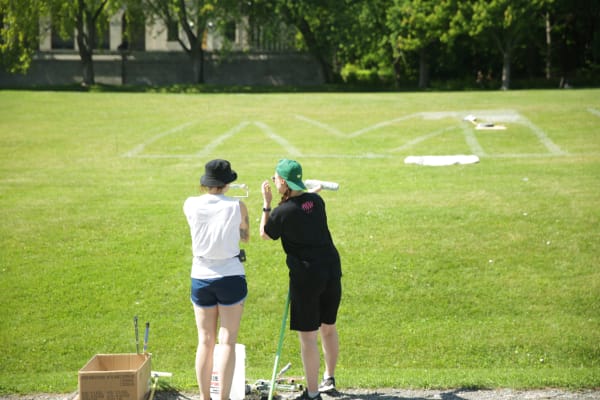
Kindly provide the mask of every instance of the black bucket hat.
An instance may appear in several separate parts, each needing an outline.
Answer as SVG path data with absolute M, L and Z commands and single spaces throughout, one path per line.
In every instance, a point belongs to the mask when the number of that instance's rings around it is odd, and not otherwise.
M 229 161 L 221 159 L 214 159 L 205 164 L 205 174 L 201 177 L 200 182 L 203 186 L 212 187 L 221 187 L 236 180 L 237 178 L 237 173 L 232 170 Z

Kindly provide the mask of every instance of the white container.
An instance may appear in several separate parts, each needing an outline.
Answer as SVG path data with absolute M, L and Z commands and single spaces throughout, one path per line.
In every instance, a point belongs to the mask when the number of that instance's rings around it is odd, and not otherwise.
M 245 373 L 245 346 L 242 344 L 236 344 L 235 347 L 236 361 L 231 390 L 229 398 L 232 400 L 244 400 L 246 392 Z M 218 363 L 220 359 L 221 349 L 222 345 L 216 344 L 213 356 L 214 358 L 214 363 L 211 381 L 210 392 L 213 399 L 218 399 L 220 392 L 220 383 L 218 377 Z

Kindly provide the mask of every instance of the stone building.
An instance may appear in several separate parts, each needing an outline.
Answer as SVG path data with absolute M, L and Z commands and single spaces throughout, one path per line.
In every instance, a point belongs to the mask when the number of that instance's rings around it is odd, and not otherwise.
M 308 54 L 295 51 L 290 44 L 293 39 L 293 31 L 282 27 L 282 34 L 274 41 L 266 42 L 249 27 L 248 18 L 240 22 L 228 24 L 222 35 L 209 23 L 203 39 L 203 49 L 205 53 L 204 82 L 210 84 L 241 85 L 319 85 L 324 81 L 317 62 Z M 187 40 L 179 26 L 166 26 L 160 22 L 148 23 L 141 33 L 136 31 L 131 42 L 125 41 L 126 21 L 124 10 L 111 17 L 98 40 L 93 57 L 96 83 L 115 85 L 127 84 L 148 85 L 194 84 L 190 60 L 177 38 L 187 44 Z M 34 57 L 30 70 L 24 75 L 0 72 L 0 87 L 60 85 L 79 83 L 83 80 L 75 33 L 66 40 L 53 31 L 51 22 L 48 18 L 40 20 L 40 37 L 39 50 Z

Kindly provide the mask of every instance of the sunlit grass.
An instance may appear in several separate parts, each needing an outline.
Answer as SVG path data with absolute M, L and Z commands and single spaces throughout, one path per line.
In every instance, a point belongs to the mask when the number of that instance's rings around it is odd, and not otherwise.
M 196 334 L 189 298 L 189 235 L 181 207 L 186 197 L 198 193 L 198 179 L 208 158 L 222 157 L 230 159 L 242 182 L 250 186 L 249 208 L 254 234 L 258 227 L 261 180 L 269 178 L 279 157 L 294 157 L 303 163 L 305 177 L 338 181 L 339 192 L 324 192 L 332 234 L 342 256 L 344 293 L 339 318 L 341 350 L 337 379 L 339 387 L 598 387 L 600 383 L 600 230 L 600 118 L 588 109 L 600 109 L 598 90 L 464 93 L 195 95 L 25 92 L 0 92 L 0 246 L 0 393 L 65 392 L 77 390 L 77 371 L 96 353 L 135 352 L 132 316 L 151 322 L 150 345 L 154 369 L 173 372 L 172 385 L 193 390 Z M 256 233 L 246 247 L 249 290 L 239 341 L 247 346 L 246 379 L 270 378 L 287 287 L 287 273 L 280 244 L 260 241 Z M 403 164 L 406 155 L 476 154 L 475 142 L 483 152 L 479 164 L 444 167 L 426 167 Z M 482 110 L 520 116 L 518 121 L 504 121 L 507 131 L 475 131 L 460 116 Z M 289 375 L 302 375 L 296 333 L 287 332 L 281 359 L 293 365 Z M 422 113 L 444 113 L 439 119 L 424 118 Z

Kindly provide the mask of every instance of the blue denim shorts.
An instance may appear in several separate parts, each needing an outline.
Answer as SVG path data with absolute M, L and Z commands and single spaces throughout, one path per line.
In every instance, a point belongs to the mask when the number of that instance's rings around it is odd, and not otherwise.
M 238 304 L 246 299 L 248 291 L 245 276 L 241 275 L 239 276 L 229 276 L 212 279 L 191 279 L 191 300 L 197 307 L 214 307 L 218 305 L 228 306 Z

